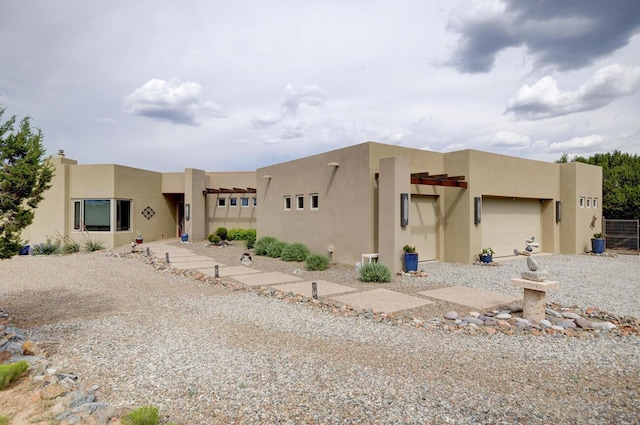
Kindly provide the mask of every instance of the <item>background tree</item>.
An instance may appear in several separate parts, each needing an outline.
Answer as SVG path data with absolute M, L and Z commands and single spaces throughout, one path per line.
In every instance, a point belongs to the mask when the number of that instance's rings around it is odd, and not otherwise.
M 21 120 L 18 131 L 14 130 L 17 117 L 13 116 L 0 126 L 0 259 L 5 259 L 17 254 L 22 244 L 20 237 L 21 231 L 32 223 L 36 206 L 43 198 L 43 194 L 50 186 L 50 182 L 53 176 L 53 167 L 47 158 L 43 159 L 45 151 L 42 141 L 43 137 L 40 129 L 33 133 L 30 126 L 30 118 L 26 117 Z M 0 123 L 5 112 L 5 108 L 0 108 Z
M 577 156 L 570 160 L 567 154 L 563 154 L 557 163 L 578 162 L 601 166 L 603 171 L 603 198 L 602 202 L 603 216 L 610 219 L 640 219 L 640 156 L 623 153 L 617 150 L 611 153 L 596 154 L 588 158 Z

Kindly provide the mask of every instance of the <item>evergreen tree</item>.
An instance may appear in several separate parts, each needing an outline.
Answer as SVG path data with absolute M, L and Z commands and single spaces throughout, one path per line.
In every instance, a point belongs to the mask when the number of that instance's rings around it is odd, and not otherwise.
M 21 231 L 32 223 L 36 206 L 43 198 L 43 194 L 50 186 L 50 182 L 53 176 L 53 168 L 48 159 L 43 159 L 45 149 L 42 142 L 43 136 L 40 129 L 33 133 L 30 126 L 30 118 L 26 117 L 21 120 L 18 131 L 14 129 L 17 117 L 13 116 L 4 123 L 1 122 L 5 109 L 0 107 L 0 258 L 5 259 L 17 254 L 22 244 L 20 237 Z
M 603 198 L 602 202 L 603 216 L 610 219 L 640 219 L 640 157 L 615 150 L 613 153 L 596 154 L 588 158 L 577 156 L 570 160 L 572 161 L 601 166 L 603 173 Z M 568 162 L 568 156 L 564 153 L 557 163 Z

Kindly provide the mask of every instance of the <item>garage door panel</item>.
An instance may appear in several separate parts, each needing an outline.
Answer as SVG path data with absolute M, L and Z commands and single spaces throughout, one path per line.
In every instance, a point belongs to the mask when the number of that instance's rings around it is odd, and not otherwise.
M 437 259 L 437 251 L 438 245 L 437 241 L 438 225 L 436 210 L 436 202 L 437 198 L 425 196 L 412 195 L 409 216 L 410 245 L 415 246 L 418 253 L 420 261 Z
M 526 240 L 532 236 L 536 237 L 536 242 L 542 242 L 542 209 L 539 200 L 503 198 L 483 198 L 482 205 L 482 246 L 491 246 L 496 252 L 496 256 L 504 256 L 513 255 L 513 249 L 524 249 Z

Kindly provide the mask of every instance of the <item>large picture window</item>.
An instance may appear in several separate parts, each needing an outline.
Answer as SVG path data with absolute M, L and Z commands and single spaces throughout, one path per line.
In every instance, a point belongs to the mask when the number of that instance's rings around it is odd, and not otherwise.
M 84 200 L 73 200 L 73 228 L 77 231 L 97 231 L 110 232 L 113 228 L 117 231 L 131 231 L 131 200 L 117 200 L 101 199 L 86 199 Z M 112 204 L 116 210 L 112 211 Z M 112 223 L 112 216 L 114 219 Z

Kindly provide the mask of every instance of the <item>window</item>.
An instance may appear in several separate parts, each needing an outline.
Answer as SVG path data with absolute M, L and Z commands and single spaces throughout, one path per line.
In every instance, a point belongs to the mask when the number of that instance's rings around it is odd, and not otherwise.
M 249 207 L 249 198 L 244 197 L 242 198 L 241 199 L 241 206 L 244 207 Z
M 593 202 L 592 204 L 593 208 L 598 208 L 598 198 L 593 198 Z
M 302 195 L 296 195 L 297 205 L 297 209 L 300 210 L 304 209 L 304 196 Z
M 258 198 L 254 197 L 252 199 L 253 203 L 252 201 L 254 207 L 258 206 L 257 205 L 257 199 Z
M 218 198 L 217 203 L 218 207 L 226 207 L 226 198 Z
M 580 208 L 584 208 L 585 204 L 585 199 L 584 197 L 580 197 L 579 200 L 579 206 Z
M 291 208 L 291 197 L 289 196 L 285 196 L 284 199 L 284 209 L 286 210 L 290 210 Z
M 131 200 L 116 200 L 116 231 L 131 231 Z
M 591 208 L 591 198 L 587 198 L 586 201 L 586 206 L 587 208 Z
M 318 209 L 319 205 L 319 195 L 316 193 L 312 194 L 310 194 L 310 208 L 313 209 Z
M 132 219 L 131 216 L 131 200 L 115 200 L 113 201 L 105 199 L 88 199 L 84 200 L 73 200 L 73 229 L 76 231 L 103 231 L 108 232 L 113 230 L 118 231 L 130 231 Z M 116 207 L 112 212 L 112 205 Z M 112 223 L 112 216 L 114 219 Z
M 232 207 L 236 207 L 237 205 L 237 198 L 235 197 L 230 197 L 229 200 L 229 206 Z

